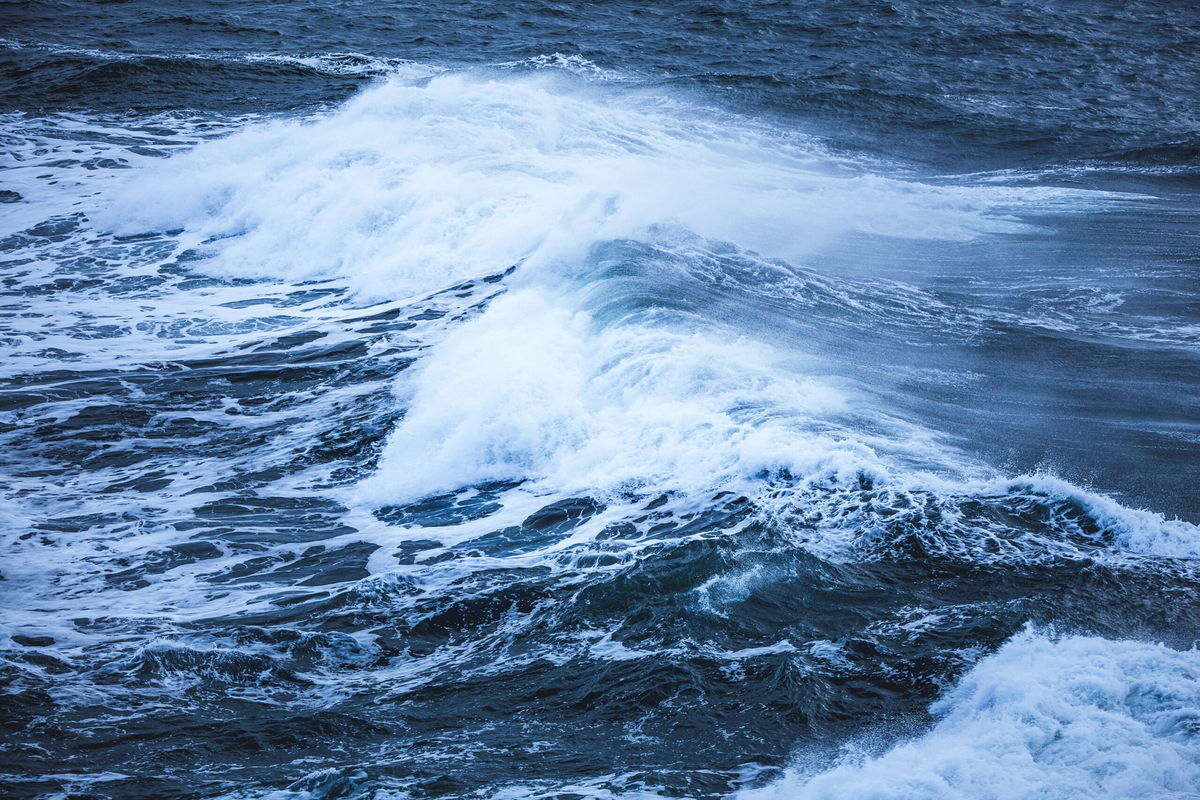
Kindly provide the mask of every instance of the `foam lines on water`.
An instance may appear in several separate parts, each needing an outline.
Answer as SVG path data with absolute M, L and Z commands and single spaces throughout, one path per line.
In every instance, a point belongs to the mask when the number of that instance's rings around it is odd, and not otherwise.
M 6 546 L 12 559 L 5 589 L 24 599 L 9 606 L 13 624 L 32 603 L 132 617 L 193 609 L 207 582 L 244 585 L 246 576 L 283 563 L 273 552 L 288 543 L 344 537 L 354 531 L 338 522 L 338 504 L 310 496 L 316 487 L 343 484 L 366 471 L 397 411 L 389 383 L 449 326 L 474 313 L 498 291 L 502 274 L 458 285 L 429 297 L 363 306 L 345 303 L 344 291 L 330 286 L 233 285 L 194 277 L 168 247 L 143 268 L 159 279 L 136 290 L 132 306 L 154 299 L 156 317 L 101 338 L 65 330 L 73 350 L 37 351 L 11 365 L 21 372 L 4 386 L 6 489 L 14 522 Z M 97 305 L 120 317 L 124 298 L 101 279 L 45 302 L 24 283 L 10 292 L 11 307 L 53 312 L 57 326 L 86 308 L 95 325 Z M 110 242 L 107 247 L 131 260 L 144 254 L 139 243 Z M 309 565 L 318 572 L 336 567 L 320 557 Z M 137 590 L 153 586 L 162 596 L 153 602 Z M 199 530 L 221 531 L 217 539 L 195 540 Z
M 153 53 L 66 47 L 43 42 L 26 42 L 0 38 L 0 47 L 16 50 L 32 50 L 55 56 L 74 56 L 101 61 L 220 62 L 238 64 L 274 64 L 306 68 L 318 73 L 335 75 L 379 77 L 393 75 L 412 77 L 434 74 L 440 70 L 405 59 L 380 57 L 351 52 L 335 52 L 306 55 L 293 55 L 273 53 Z M 577 62 L 563 57 L 564 66 L 576 66 Z M 554 64 L 554 56 L 546 56 L 541 63 Z

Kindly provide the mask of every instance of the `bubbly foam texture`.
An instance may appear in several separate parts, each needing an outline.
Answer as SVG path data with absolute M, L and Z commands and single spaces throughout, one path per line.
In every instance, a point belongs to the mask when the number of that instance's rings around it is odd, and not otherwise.
M 1169 519 L 1160 513 L 1126 507 L 1108 497 L 1082 489 L 1064 480 L 1046 475 L 1036 475 L 1005 482 L 992 482 L 990 490 L 1017 491 L 1027 488 L 1040 493 L 1077 502 L 1097 524 L 1113 534 L 1115 544 L 1124 550 L 1134 553 L 1172 558 L 1194 559 L 1200 557 L 1200 526 L 1178 519 Z
M 747 341 L 719 341 L 712 335 L 637 323 L 603 325 L 585 311 L 571 311 L 565 299 L 542 289 L 522 289 L 497 300 L 486 314 L 453 333 L 426 362 L 418 377 L 404 388 L 409 411 L 390 440 L 377 475 L 363 486 L 367 494 L 380 500 L 402 501 L 483 481 L 535 479 L 563 492 L 658 488 L 686 492 L 719 488 L 765 471 L 786 469 L 798 475 L 852 475 L 875 459 L 869 449 L 835 434 L 829 421 L 846 408 L 846 398 L 833 388 L 786 370 L 769 348 Z
M 1062 800 L 1180 798 L 1200 795 L 1200 653 L 1176 651 L 1160 645 L 1082 637 L 1055 639 L 1026 631 L 980 663 L 930 709 L 938 720 L 929 732 L 874 759 L 854 759 L 816 775 L 800 766 L 767 788 L 739 793 L 739 800 L 866 800 L 1021 800 L 1052 797 Z
M 744 662 L 783 657 L 852 676 L 857 663 L 843 642 L 790 640 L 791 632 L 719 646 L 699 636 L 669 647 L 618 625 L 589 627 L 606 594 L 635 598 L 641 563 L 652 591 L 694 536 L 736 543 L 688 594 L 698 617 L 730 616 L 786 579 L 773 548 L 803 548 L 829 561 L 919 556 L 946 564 L 1056 564 L 1073 576 L 1071 558 L 1129 567 L 1125 552 L 1186 559 L 1200 554 L 1197 528 L 1128 508 L 1048 477 L 960 479 L 974 469 L 928 432 L 902 422 L 798 355 L 745 338 L 698 286 L 768 301 L 791 286 L 792 266 L 758 260 L 748 249 L 796 261 L 845 232 L 958 240 L 1028 229 L 1009 209 L 1071 209 L 1104 195 L 1046 189 L 932 184 L 876 177 L 797 135 L 671 99 L 605 87 L 617 78 L 576 57 L 547 57 L 465 74 L 332 55 L 312 60 L 312 69 L 406 72 L 331 113 L 305 121 L 258 122 L 222 140 L 197 143 L 203 128 L 168 134 L 109 127 L 80 154 L 71 125 L 29 133 L 77 155 L 68 162 L 44 152 L 15 169 L 23 199 L 12 230 L 72 209 L 117 232 L 187 231 L 119 243 L 88 228 L 47 228 L 22 279 L 47 293 L 29 303 L 45 320 L 7 369 L 55 373 L 68 358 L 122 379 L 40 404 L 38 424 L 77 422 L 78 430 L 150 452 L 146 460 L 80 470 L 78 455 L 50 479 L 30 469 L 17 479 L 8 519 L 5 622 L 10 631 L 50 637 L 65 659 L 100 664 L 58 684 L 57 708 L 96 707 L 101 693 L 144 709 L 159 692 L 279 703 L 283 684 L 295 703 L 328 709 L 356 696 L 404 703 L 417 688 L 508 677 L 527 665 L 703 658 L 734 674 Z M 935 727 L 881 757 L 849 759 L 830 772 L 797 768 L 750 798 L 1180 797 L 1197 794 L 1198 656 L 1144 644 L 1027 634 L 982 662 L 934 706 Z M 951 317 L 927 315 L 933 296 L 888 285 L 870 294 L 828 275 L 812 283 L 824 302 L 930 327 Z M 666 797 L 634 775 L 494 789 L 495 797 Z M 871 640 L 968 630 L 975 608 L 933 604 L 874 624 Z M 234 795 L 302 798 L 379 794 L 341 770 L 323 770 L 278 793 L 249 788 Z M 374 622 L 461 626 L 431 653 L 393 653 Z M 354 484 L 373 461 L 376 436 L 400 414 L 385 391 L 395 373 L 402 412 L 373 477 Z M 54 290 L 64 268 L 96 282 L 88 294 Z M 624 237 L 629 257 L 596 264 L 597 243 Z M 276 278 L 272 284 L 196 280 L 198 271 Z M 354 635 L 306 628 L 328 620 L 369 619 Z M 508 591 L 527 581 L 538 606 L 521 614 Z M 26 542 L 27 512 L 41 520 L 73 515 Z M 378 508 L 451 491 L 421 512 Z M 714 255 L 734 251 L 749 266 L 743 283 Z M 583 514 L 561 529 L 537 527 L 536 514 Z M 126 149 L 135 144 L 189 153 L 161 160 Z M 556 500 L 586 494 L 603 502 L 567 512 Z M 180 254 L 202 240 L 210 260 L 199 265 Z M 120 178 L 100 154 L 143 168 Z M 360 309 L 343 288 L 389 301 Z M 959 473 L 953 482 L 917 473 L 915 465 Z M 753 541 L 777 501 L 779 527 Z M 164 357 L 153 384 L 132 382 Z M 525 646 L 544 631 L 557 638 L 553 647 Z M 489 634 L 488 608 L 509 609 Z M 461 490 L 495 480 L 526 484 Z M 782 280 L 756 280 L 760 264 Z M 240 625 L 248 614 L 276 622 Z
M 378 476 L 362 488 L 375 501 L 398 501 L 494 479 L 550 481 L 556 489 L 601 491 L 636 486 L 688 492 L 719 488 L 766 471 L 785 470 L 804 477 L 878 469 L 878 459 L 862 433 L 852 434 L 834 418 L 847 401 L 832 389 L 778 367 L 779 357 L 710 324 L 671 327 L 642 314 L 602 324 L 583 310 L 576 290 L 589 282 L 588 256 L 599 242 L 631 238 L 653 245 L 672 230 L 795 261 L 850 230 L 884 236 L 957 239 L 1028 229 L 1008 209 L 1077 204 L 1098 195 L 1054 189 L 936 185 L 880 177 L 832 156 L 809 138 L 678 100 L 553 74 L 520 75 L 496 71 L 440 73 L 420 80 L 392 79 L 320 119 L 266 122 L 139 172 L 98 216 L 99 223 L 121 233 L 180 228 L 208 242 L 211 272 L 294 279 L 335 277 L 364 295 L 390 298 L 439 288 L 521 263 L 520 294 L 501 301 L 438 348 L 415 380 L 403 380 L 407 416 L 393 437 Z
M 1049 475 L 999 479 L 923 429 L 890 417 L 848 387 L 812 373 L 812 364 L 688 315 L 642 309 L 610 319 L 588 309 L 578 294 L 525 285 L 495 300 L 485 313 L 455 329 L 396 386 L 406 413 L 391 436 L 375 474 L 358 486 L 357 501 L 395 504 L 490 481 L 530 481 L 534 493 L 596 494 L 668 492 L 706 501 L 716 491 L 734 491 L 754 498 L 765 516 L 796 532 L 796 543 L 827 559 L 854 560 L 890 553 L 892 527 L 901 538 L 926 510 L 939 521 L 929 529 L 928 551 L 978 562 L 1050 562 L 1066 558 L 1124 559 L 1130 555 L 1189 559 L 1200 556 L 1200 530 L 1193 524 L 1130 508 Z M 1015 515 L 1032 514 L 1040 523 L 1014 527 L 968 511 L 980 499 L 996 502 Z M 1042 512 L 1051 512 L 1055 524 L 1046 526 Z
M 1009 205 L 1074 207 L 1104 194 L 1000 186 L 940 186 L 882 178 L 837 160 L 805 138 L 624 86 L 619 93 L 557 74 L 442 73 L 418 81 L 397 78 L 314 120 L 259 123 L 166 160 L 149 158 L 113 192 L 107 175 L 98 191 L 112 199 L 95 220 L 122 232 L 184 227 L 195 237 L 213 237 L 205 271 L 302 278 L 331 276 L 365 294 L 393 297 L 494 271 L 525 258 L 514 292 L 439 345 L 399 387 L 408 414 L 395 432 L 378 474 L 360 488 L 372 502 L 398 502 L 491 479 L 532 480 L 555 492 L 639 488 L 693 493 L 728 488 L 750 491 L 763 472 L 786 471 L 804 480 L 845 479 L 858 472 L 913 475 L 879 454 L 892 445 L 914 463 L 959 472 L 966 466 L 930 434 L 890 421 L 882 409 L 861 408 L 853 391 L 804 375 L 770 348 L 695 316 L 681 326 L 643 312 L 604 322 L 585 309 L 580 294 L 608 292 L 586 268 L 590 248 L 601 239 L 628 236 L 654 242 L 679 225 L 712 237 L 793 257 L 846 230 L 955 239 L 1021 228 L 1004 214 Z M 1123 507 L 1057 483 L 1047 493 L 1081 497 L 1127 550 L 1154 555 L 1192 556 L 1200 552 L 1196 527 Z M 726 276 L 650 274 L 642 281 L 717 280 Z M 188 142 L 182 135 L 162 143 L 175 150 Z
M 743 118 L 662 97 L 581 82 L 553 70 L 541 75 L 515 75 L 510 72 L 443 73 L 418 80 L 398 78 L 364 92 L 335 112 L 314 120 L 266 122 L 138 173 L 96 218 L 101 225 L 124 234 L 179 228 L 215 241 L 211 269 L 229 274 L 289 278 L 341 277 L 369 296 L 429 290 L 528 260 L 529 267 L 551 265 L 561 273 L 597 241 L 623 237 L 645 238 L 650 225 L 680 223 L 697 234 L 795 260 L 841 233 L 854 230 L 890 236 L 959 239 L 1027 229 L 1008 215 L 1012 207 L 1078 204 L 1095 193 L 994 186 L 939 186 L 880 177 L 834 159 L 807 137 L 753 124 Z

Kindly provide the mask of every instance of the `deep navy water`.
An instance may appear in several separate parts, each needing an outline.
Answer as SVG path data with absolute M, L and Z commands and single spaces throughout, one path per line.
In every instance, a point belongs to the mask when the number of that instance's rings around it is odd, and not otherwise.
M 572 798 L 1067 799 L 1200 797 L 1200 9 L 1187 2 L 739 2 L 587 3 L 143 2 L 0 2 L 0 795 L 17 798 Z

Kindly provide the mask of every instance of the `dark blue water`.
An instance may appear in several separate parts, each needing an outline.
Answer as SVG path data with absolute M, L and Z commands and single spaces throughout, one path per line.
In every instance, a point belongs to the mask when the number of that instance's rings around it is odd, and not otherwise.
M 1200 14 L 1188 3 L 283 3 L 14 2 L 0 6 L 0 553 L 0 790 L 12 798 L 339 798 L 1200 798 L 1200 93 Z

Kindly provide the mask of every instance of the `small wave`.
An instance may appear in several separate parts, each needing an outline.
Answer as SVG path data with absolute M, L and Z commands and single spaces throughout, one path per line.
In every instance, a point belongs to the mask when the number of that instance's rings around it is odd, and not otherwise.
M 498 62 L 492 66 L 503 69 L 534 70 L 555 70 L 565 72 L 587 80 L 610 82 L 618 82 L 634 80 L 629 75 L 603 68 L 594 62 L 577 54 L 565 54 L 556 52 L 514 61 Z
M 738 794 L 739 800 L 804 799 L 952 800 L 1048 797 L 1081 800 L 1088 798 L 1180 798 L 1200 792 L 1200 653 L 1134 642 L 1084 637 L 1054 638 L 1027 630 L 980 663 L 930 708 L 937 721 L 929 732 L 878 757 L 865 759 L 849 756 L 841 766 L 815 774 L 801 766 L 771 786 Z
M 0 38 L 0 46 L 15 50 L 29 50 L 59 56 L 80 57 L 103 62 L 136 62 L 145 60 L 191 62 L 206 62 L 236 64 L 276 64 L 303 68 L 321 74 L 341 76 L 363 76 L 372 77 L 398 75 L 409 77 L 424 77 L 437 73 L 438 68 L 406 59 L 375 56 L 353 52 L 334 52 L 303 55 L 264 53 L 191 53 L 127 52 L 89 48 L 66 47 L 40 42 L 25 42 Z
M 864 477 L 854 483 L 779 486 L 760 499 L 765 517 L 789 532 L 795 542 L 823 558 L 837 561 L 938 559 L 969 565 L 1021 565 L 1101 562 L 1114 566 L 1146 566 L 1144 559 L 1162 559 L 1174 566 L 1185 566 L 1200 557 L 1200 527 L 1188 522 L 1124 506 L 1108 498 L 1047 475 L 950 483 L 931 475 L 895 474 L 874 481 Z

